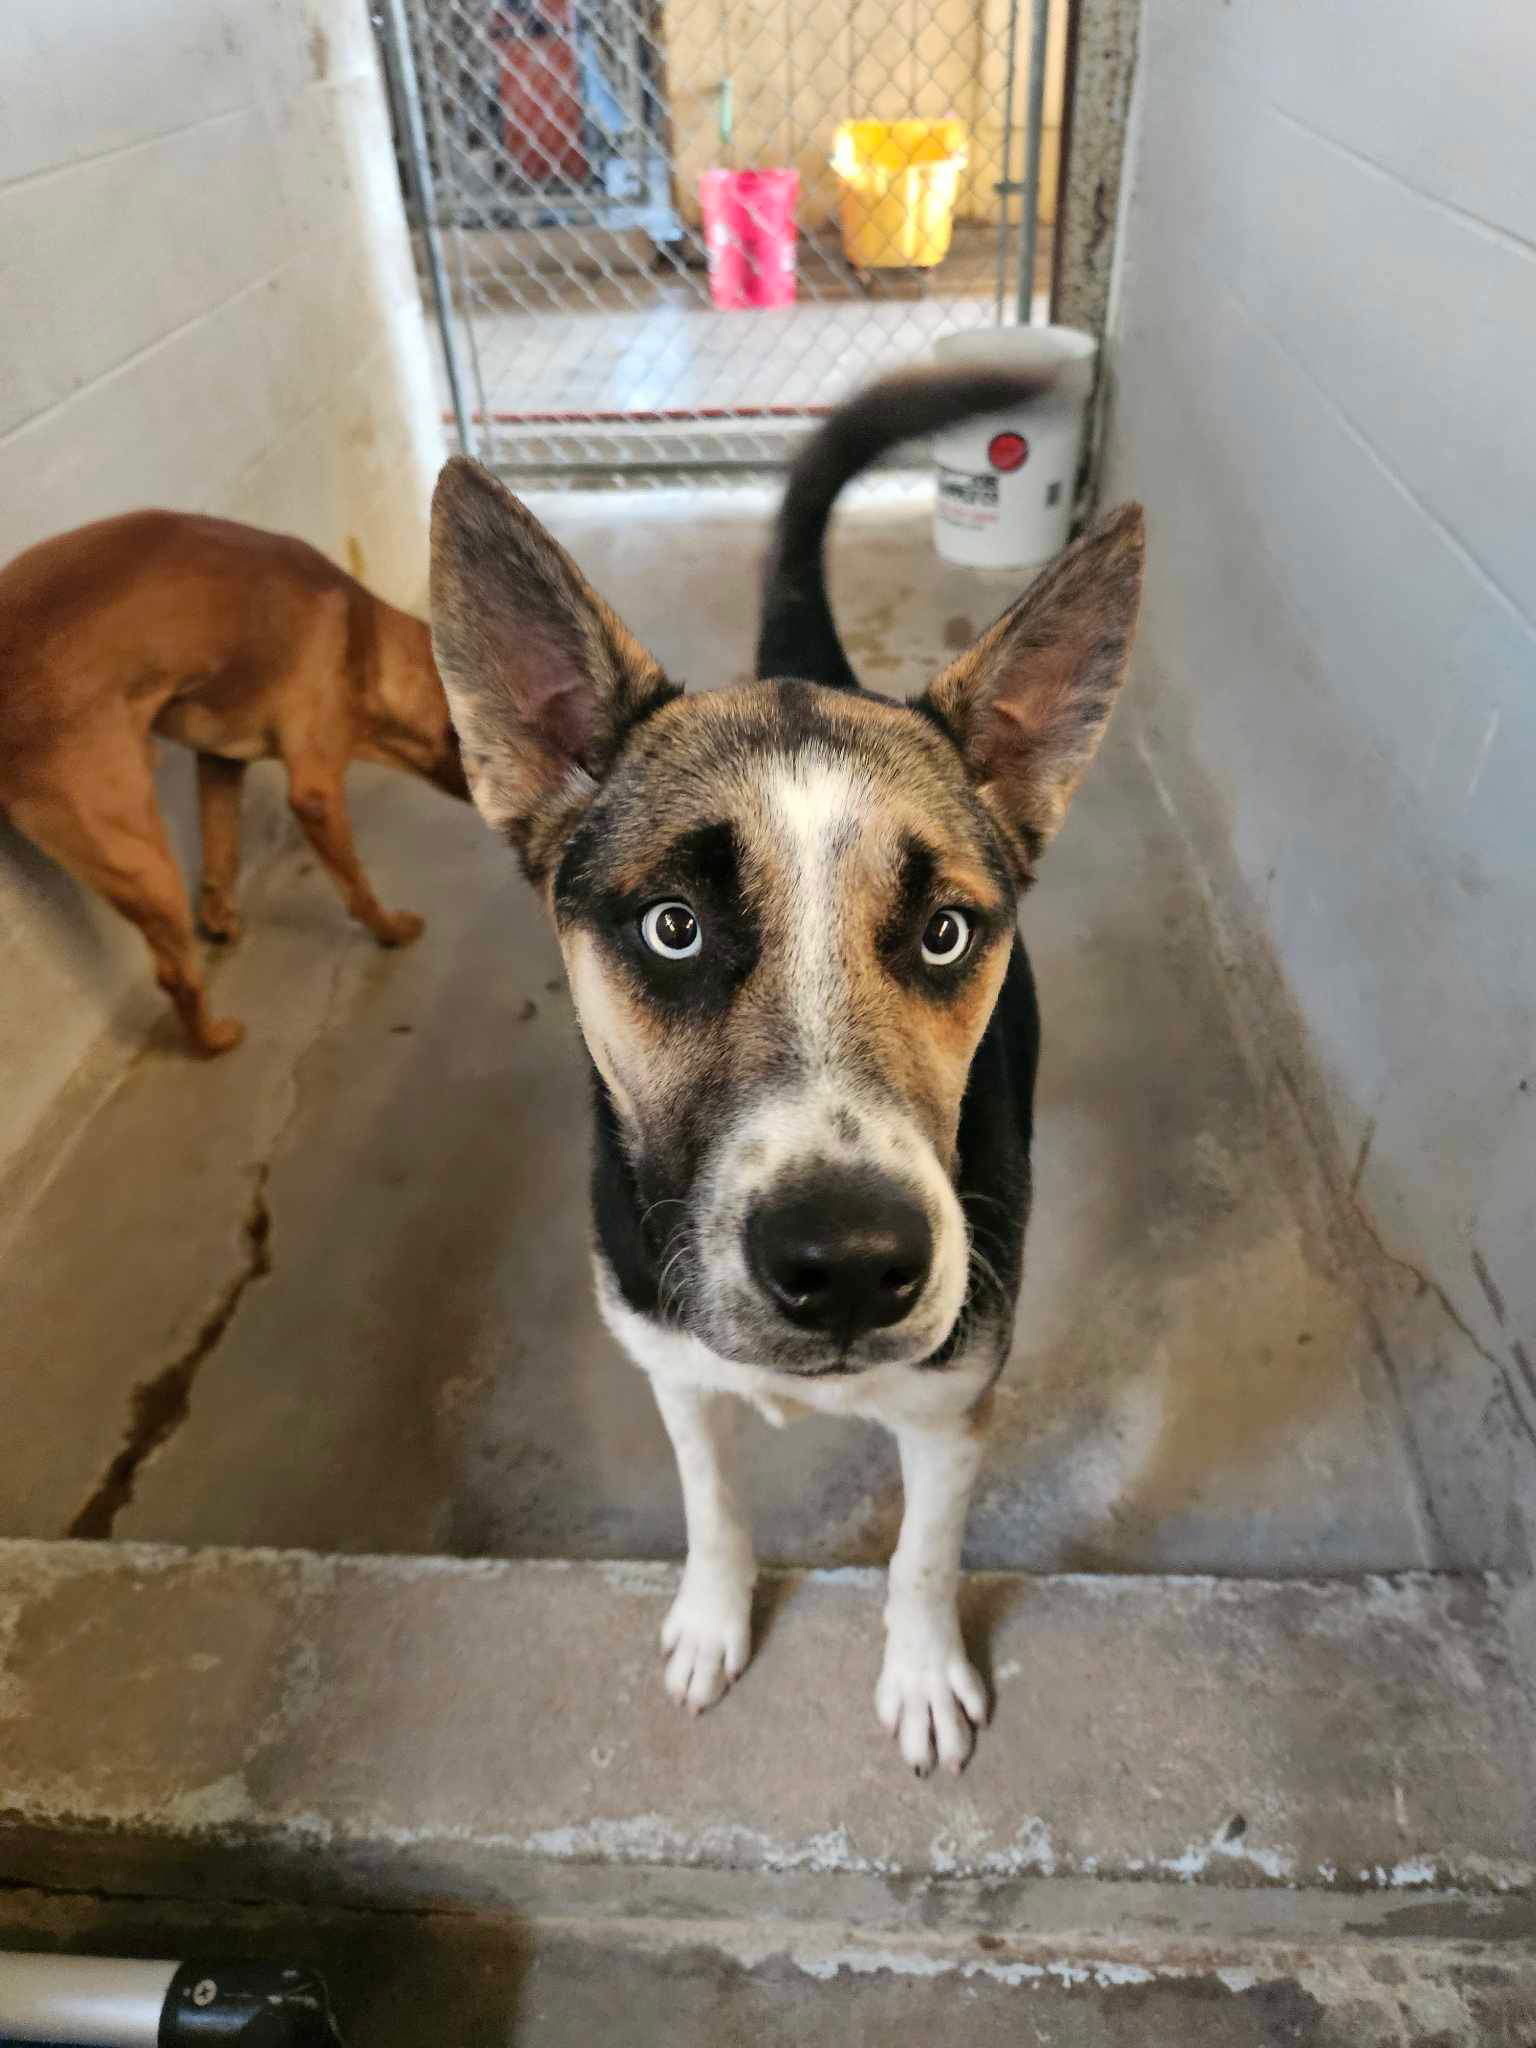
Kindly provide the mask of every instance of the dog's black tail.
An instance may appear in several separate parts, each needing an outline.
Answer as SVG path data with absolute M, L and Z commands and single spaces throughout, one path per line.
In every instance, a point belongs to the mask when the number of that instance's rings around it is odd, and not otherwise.
M 893 446 L 955 426 L 972 417 L 1005 409 L 1050 387 L 1055 371 L 956 366 L 898 372 L 875 383 L 830 415 L 800 454 L 792 468 L 765 571 L 763 607 L 756 662 L 758 678 L 794 678 L 852 690 L 859 685 L 838 637 L 826 593 L 822 546 L 833 505 L 843 488 Z

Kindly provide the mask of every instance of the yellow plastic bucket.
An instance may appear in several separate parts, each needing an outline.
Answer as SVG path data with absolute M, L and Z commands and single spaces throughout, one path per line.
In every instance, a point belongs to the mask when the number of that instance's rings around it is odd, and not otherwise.
M 855 268 L 930 267 L 942 261 L 950 246 L 960 175 L 966 163 L 967 132 L 963 121 L 949 120 L 847 121 L 836 130 L 831 165 L 841 183 L 841 222 L 845 255 Z

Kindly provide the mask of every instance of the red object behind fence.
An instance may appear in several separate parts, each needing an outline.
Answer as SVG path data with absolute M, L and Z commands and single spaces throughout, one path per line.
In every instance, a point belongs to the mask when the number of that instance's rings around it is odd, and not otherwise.
M 708 170 L 702 174 L 700 193 L 706 240 L 711 298 L 722 310 L 792 305 L 796 297 L 796 207 L 798 195 L 798 172 L 791 168 L 752 171 Z
M 579 60 L 572 29 L 570 0 L 534 0 L 524 9 L 503 11 L 495 31 L 501 54 L 500 100 L 506 153 L 523 179 L 536 188 L 552 184 L 584 186 L 590 173 L 583 147 Z

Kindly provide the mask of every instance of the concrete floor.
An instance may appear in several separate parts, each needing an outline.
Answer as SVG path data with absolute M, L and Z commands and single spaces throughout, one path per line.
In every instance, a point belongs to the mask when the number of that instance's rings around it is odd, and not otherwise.
M 947 258 L 934 270 L 876 270 L 860 283 L 844 260 L 835 230 L 801 238 L 799 301 L 790 307 L 724 313 L 711 304 L 705 270 L 632 258 L 617 247 L 608 263 L 608 237 L 570 251 L 564 266 L 532 267 L 524 239 L 487 229 L 466 237 L 461 297 L 469 309 L 464 337 L 479 367 L 487 409 L 503 425 L 499 444 L 512 462 L 521 446 L 515 423 L 534 418 L 734 412 L 740 408 L 806 408 L 836 401 L 858 384 L 929 353 L 939 335 L 995 323 L 997 230 L 960 225 Z M 1042 319 L 1051 280 L 1051 231 L 1046 229 L 1035 262 L 1036 319 Z
M 56 1119 L 57 1143 L 0 1205 L 9 1384 L 0 1453 L 0 1535 L 104 1534 L 191 1543 L 593 1558 L 679 1555 L 683 1533 L 674 1475 L 645 1383 L 603 1333 L 590 1299 L 586 1253 L 586 1073 L 552 940 L 508 857 L 468 812 L 404 781 L 356 774 L 357 836 L 386 901 L 426 912 L 427 935 L 403 956 L 377 952 L 295 844 L 246 890 L 247 937 L 216 969 L 218 1006 L 247 1020 L 247 1045 L 207 1067 L 183 1058 L 148 991 L 80 1087 L 92 1113 Z M 1410 1455 L 1354 1270 L 1332 1244 L 1315 1170 L 1286 1143 L 1240 1052 L 1199 888 L 1138 750 L 1135 712 L 1116 726 L 1024 916 L 1046 1013 L 1035 1218 L 1018 1333 L 968 1545 L 974 1565 L 1290 1573 L 1441 1564 L 1415 1474 L 1455 1448 L 1419 1433 Z M 746 672 L 766 498 L 748 493 L 557 499 L 547 509 L 599 586 L 677 676 L 698 687 Z M 837 597 L 851 653 L 873 687 L 909 691 L 1011 595 L 1010 583 L 943 568 L 930 552 L 924 510 L 887 493 L 849 514 L 836 550 Z M 774 1432 L 750 1422 L 760 1548 L 774 1562 L 829 1564 L 883 1559 L 900 1512 L 894 1457 L 877 1431 L 827 1423 Z

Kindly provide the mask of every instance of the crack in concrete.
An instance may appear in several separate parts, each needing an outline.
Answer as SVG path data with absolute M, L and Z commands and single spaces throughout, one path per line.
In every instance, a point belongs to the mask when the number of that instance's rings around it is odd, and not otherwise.
M 1437 1302 L 1447 1318 L 1485 1362 L 1496 1367 L 1502 1362 L 1481 1340 L 1462 1315 L 1443 1286 L 1415 1263 L 1390 1249 L 1384 1241 L 1380 1229 L 1363 1206 L 1356 1204 L 1356 1218 L 1378 1256 L 1386 1263 L 1412 1280 L 1416 1297 L 1429 1296 Z
M 1132 744 L 1197 885 L 1213 956 L 1223 968 L 1231 994 L 1228 1009 L 1243 1056 L 1267 1104 L 1272 1090 L 1285 1098 L 1285 1145 L 1317 1195 L 1329 1248 L 1328 1269 L 1350 1277 L 1409 1465 L 1416 1517 L 1426 1543 L 1426 1562 L 1453 1560 L 1457 1548 L 1449 1543 L 1416 1423 L 1417 1388 L 1411 1396 L 1383 1322 L 1384 1276 L 1366 1270 L 1364 1243 L 1373 1242 L 1383 1264 L 1411 1276 L 1418 1294 L 1430 1293 L 1453 1328 L 1464 1332 L 1474 1351 L 1499 1377 L 1518 1432 L 1536 1446 L 1536 1427 L 1517 1398 L 1511 1370 L 1470 1331 L 1445 1290 L 1409 1262 L 1392 1254 L 1367 1218 L 1360 1195 L 1377 1134 L 1377 1118 L 1369 1118 L 1352 1169 L 1340 1153 L 1338 1130 L 1327 1107 L 1327 1091 L 1315 1072 L 1315 1044 L 1273 950 L 1273 935 L 1261 924 L 1233 875 L 1217 884 L 1220 862 L 1199 824 L 1198 807 L 1176 797 L 1166 778 L 1159 752 L 1168 742 L 1155 720 L 1134 729 Z M 1515 1365 L 1528 1379 L 1536 1403 L 1536 1361 L 1517 1338 L 1509 1344 Z M 1279 1049 L 1294 1044 L 1311 1083 L 1304 1089 Z M 1518 1083 L 1523 1094 L 1536 1085 L 1535 1075 Z
M 1536 1426 L 1524 1410 L 1507 1363 L 1476 1334 L 1442 1283 L 1410 1260 L 1391 1250 L 1357 1191 L 1376 1128 L 1376 1119 L 1371 1120 L 1350 1183 L 1345 1207 L 1349 1219 L 1363 1233 L 1382 1262 L 1408 1277 L 1413 1283 L 1416 1296 L 1434 1299 L 1447 1319 L 1483 1361 L 1497 1373 L 1505 1387 L 1516 1419 L 1524 1434 L 1536 1445 Z M 1312 1131 L 1301 1089 L 1284 1060 L 1278 1059 L 1273 1063 L 1295 1110 L 1326 1187 L 1337 1188 L 1337 1177 Z M 1473 1261 L 1481 1263 L 1475 1247 Z M 1518 1357 L 1521 1347 L 1517 1344 L 1513 1347 Z
M 1506 1324 L 1506 1305 L 1501 1291 L 1496 1284 L 1479 1247 L 1472 1245 L 1470 1258 L 1474 1273 L 1501 1328 Z
M 1412 1262 L 1389 1249 L 1358 1192 L 1376 1130 L 1376 1119 L 1371 1119 L 1350 1180 L 1344 1184 L 1330 1152 L 1314 1130 L 1303 1093 L 1284 1058 L 1275 1058 L 1271 1064 L 1288 1098 L 1299 1129 L 1342 1229 L 1358 1231 L 1370 1244 L 1383 1264 L 1411 1278 L 1417 1298 L 1430 1297 L 1483 1361 L 1497 1374 L 1518 1429 L 1536 1448 L 1536 1427 L 1524 1410 L 1507 1365 L 1481 1342 L 1441 1285 Z M 1452 1552 L 1436 1504 L 1430 1469 L 1418 1437 L 1413 1408 L 1394 1350 L 1383 1329 L 1368 1280 L 1359 1298 L 1375 1354 L 1396 1409 L 1404 1449 L 1412 1470 L 1417 1506 L 1429 1542 L 1425 1554 L 1428 1562 L 1451 1560 Z
M 1430 1470 L 1419 1436 L 1412 1407 L 1397 1360 L 1381 1324 L 1374 1298 L 1375 1291 L 1365 1275 L 1362 1260 L 1353 1269 L 1359 1285 L 1356 1296 L 1374 1355 L 1395 1413 L 1400 1443 L 1410 1472 L 1412 1506 L 1425 1565 L 1445 1565 L 1454 1554 L 1438 1511 Z M 1347 1242 L 1350 1233 L 1366 1231 L 1365 1218 L 1352 1181 L 1346 1190 L 1335 1156 L 1316 1131 L 1302 1090 L 1284 1058 L 1274 1057 L 1265 1062 L 1264 1079 L 1266 1094 L 1276 1077 L 1289 1106 L 1289 1116 L 1309 1159 L 1337 1235 Z M 1373 1122 L 1357 1163 L 1356 1178 L 1362 1173 L 1375 1127 Z
M 1457 1308 L 1447 1291 L 1439 1282 L 1415 1264 L 1387 1247 L 1377 1226 L 1363 1207 L 1356 1202 L 1354 1209 L 1357 1222 L 1383 1261 L 1413 1279 L 1417 1296 L 1427 1295 L 1437 1303 L 1447 1319 L 1483 1361 L 1495 1371 L 1505 1389 L 1515 1421 L 1536 1448 L 1536 1425 L 1526 1413 L 1515 1379 L 1505 1361 L 1482 1341 Z
M 38 1879 L 0 1877 L 0 1901 L 14 1902 L 19 1912 L 33 1899 L 50 1904 L 78 1902 L 105 1907 L 193 1908 L 212 1919 L 222 1914 L 284 1914 L 292 1910 L 292 1898 L 280 1893 L 212 1892 L 204 1890 L 117 1888 L 85 1884 L 59 1884 Z M 517 1908 L 510 1906 L 455 1905 L 441 1900 L 429 1905 L 353 1898 L 324 1906 L 327 1921 L 407 1920 L 472 1924 L 503 1918 L 527 1925 Z
M 133 1500 L 139 1473 L 150 1457 L 178 1430 L 189 1414 L 191 1391 L 198 1373 L 227 1333 L 251 1284 L 271 1273 L 271 1214 L 266 1195 L 270 1161 L 256 1167 L 251 1201 L 242 1224 L 243 1262 L 184 1352 L 154 1376 L 135 1387 L 130 1398 L 130 1419 L 124 1442 L 89 1499 L 71 1521 L 66 1532 L 70 1538 L 102 1540 L 112 1537 L 117 1516 Z
M 317 1024 L 293 1062 L 287 1081 L 288 1101 L 262 1157 L 254 1166 L 251 1198 L 241 1225 L 243 1260 L 184 1352 L 131 1392 L 129 1421 L 122 1446 L 99 1483 L 66 1528 L 68 1538 L 105 1541 L 114 1535 L 117 1518 L 134 1499 L 139 1477 L 149 1460 L 177 1433 L 189 1416 L 193 1386 L 199 1374 L 228 1333 L 252 1284 L 272 1274 L 272 1216 L 267 1192 L 271 1174 L 298 1119 L 303 1101 L 303 1069 L 330 1029 L 349 953 L 343 950 L 336 954 Z
M 1377 1129 L 1377 1118 L 1371 1117 L 1368 1121 L 1362 1138 L 1349 1186 L 1351 1200 L 1358 1200 L 1361 1185 Z

